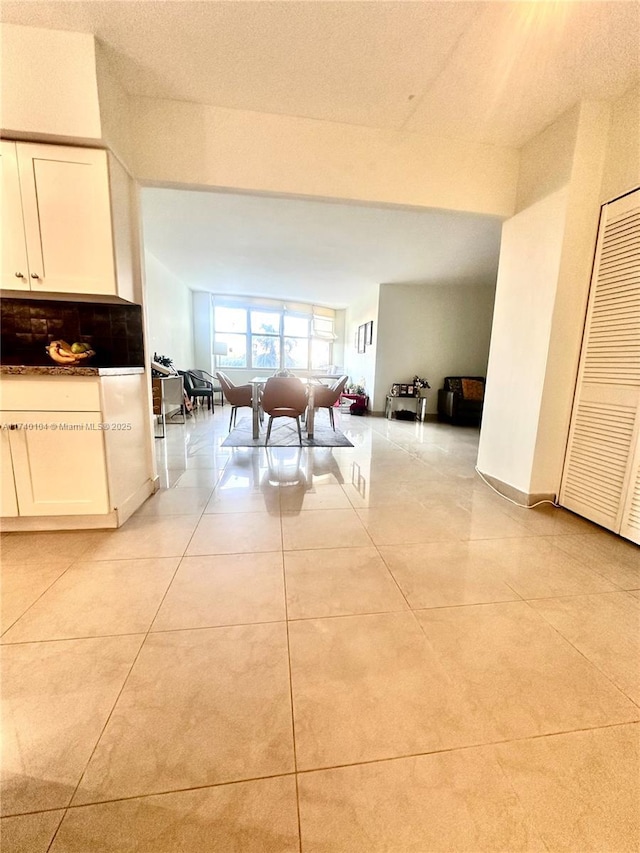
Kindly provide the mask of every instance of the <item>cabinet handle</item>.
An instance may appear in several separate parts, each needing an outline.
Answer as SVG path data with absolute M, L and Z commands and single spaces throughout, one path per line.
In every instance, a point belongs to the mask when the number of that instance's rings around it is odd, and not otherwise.
M 32 273 L 31 276 L 32 279 L 40 279 L 40 276 L 38 274 L 34 273 Z
M 23 273 L 19 272 L 15 272 L 15 277 L 19 278 L 20 279 L 24 279 L 25 277 Z

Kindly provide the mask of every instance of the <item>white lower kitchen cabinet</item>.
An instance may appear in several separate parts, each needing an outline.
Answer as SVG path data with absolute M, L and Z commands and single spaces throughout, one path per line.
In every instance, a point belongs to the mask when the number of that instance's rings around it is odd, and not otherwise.
M 0 498 L 0 517 L 14 517 L 18 515 L 18 508 L 10 446 L 9 432 L 4 430 L 4 424 L 3 429 L 0 435 L 1 447 L 0 472 L 0 483 L 1 487 Z
M 117 374 L 105 370 L 102 376 L 3 376 L 0 421 L 2 428 L 2 519 L 4 531 L 119 527 L 156 488 L 151 457 L 149 419 L 146 410 L 145 377 L 141 372 Z

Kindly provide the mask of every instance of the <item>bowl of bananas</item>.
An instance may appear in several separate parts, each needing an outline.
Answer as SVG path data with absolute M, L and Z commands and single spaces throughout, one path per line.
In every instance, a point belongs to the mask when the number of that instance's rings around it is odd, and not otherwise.
M 72 366 L 76 366 L 81 364 L 95 354 L 95 351 L 91 349 L 90 345 L 82 342 L 76 342 L 70 345 L 66 341 L 60 340 L 56 340 L 51 342 L 46 348 L 47 353 L 53 361 L 61 365 Z

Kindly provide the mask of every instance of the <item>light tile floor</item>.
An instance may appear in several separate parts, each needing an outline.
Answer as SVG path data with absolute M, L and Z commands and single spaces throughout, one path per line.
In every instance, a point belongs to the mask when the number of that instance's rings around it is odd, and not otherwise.
M 4 534 L 2 571 L 3 853 L 253 853 L 390 853 L 554 851 L 629 853 L 640 850 L 640 549 L 556 508 L 520 509 L 493 494 L 474 474 L 478 430 L 341 416 L 354 448 L 225 449 L 226 408 L 213 415 L 200 410 L 186 426 L 171 425 L 156 446 L 162 488 L 120 531 Z

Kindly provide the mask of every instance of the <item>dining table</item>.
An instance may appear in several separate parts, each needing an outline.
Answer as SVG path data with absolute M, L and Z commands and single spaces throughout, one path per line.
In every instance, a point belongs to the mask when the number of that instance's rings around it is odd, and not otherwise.
M 248 381 L 252 388 L 252 433 L 253 439 L 258 439 L 260 434 L 259 404 L 260 396 L 260 391 L 270 377 L 257 376 Z M 307 414 L 305 428 L 308 439 L 313 439 L 314 435 L 314 389 L 317 385 L 317 380 L 312 380 L 302 377 L 290 377 L 299 379 L 303 384 L 307 386 L 308 400 Z

